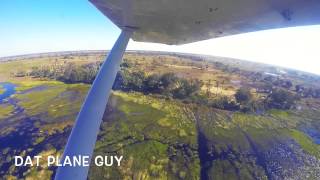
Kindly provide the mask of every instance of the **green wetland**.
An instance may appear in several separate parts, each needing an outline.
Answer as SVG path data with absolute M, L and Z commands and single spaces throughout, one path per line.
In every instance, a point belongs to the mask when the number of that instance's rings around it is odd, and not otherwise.
M 122 69 L 124 73 L 121 88 L 114 88 L 108 103 L 98 137 L 94 154 L 104 156 L 123 155 L 122 166 L 100 167 L 91 164 L 88 179 L 239 179 L 320 179 L 320 100 L 317 96 L 317 90 L 320 78 L 314 75 L 236 60 L 232 61 L 217 58 L 205 59 L 190 55 L 131 52 L 126 55 Z M 44 157 L 51 155 L 61 155 L 74 121 L 90 85 L 90 80 L 84 81 L 80 78 L 75 80 L 67 77 L 62 79 L 52 75 L 58 72 L 53 68 L 49 70 L 49 75 L 33 74 L 46 71 L 48 66 L 58 69 L 72 63 L 77 67 L 92 63 L 98 64 L 104 58 L 103 53 L 96 53 L 66 55 L 44 56 L 0 62 L 0 74 L 1 78 L 0 89 L 0 175 L 5 179 L 51 179 L 57 168 L 44 165 L 39 166 L 15 167 L 13 156 L 31 156 L 40 155 Z M 292 105 L 288 106 L 288 99 L 275 101 L 265 85 L 271 83 L 273 93 L 282 90 L 297 96 Z M 242 87 L 249 88 L 250 99 L 243 103 L 235 95 Z M 139 71 L 145 71 L 142 87 L 130 86 L 131 81 L 139 83 L 142 78 L 126 79 L 126 73 L 140 77 Z M 173 73 L 170 79 L 175 79 L 175 85 L 163 88 L 165 73 Z M 162 86 L 154 88 L 158 80 Z M 251 71 L 245 68 L 250 66 L 256 71 Z M 275 78 L 269 73 L 280 74 Z M 286 71 L 286 74 L 277 73 Z M 193 90 L 187 93 L 188 88 Z M 311 88 L 312 94 L 308 94 Z

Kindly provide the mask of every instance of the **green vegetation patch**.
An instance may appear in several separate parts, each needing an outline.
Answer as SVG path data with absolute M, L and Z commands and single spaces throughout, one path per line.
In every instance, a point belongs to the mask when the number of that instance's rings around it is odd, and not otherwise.
M 0 104 L 0 120 L 3 119 L 5 119 L 11 116 L 13 111 L 14 111 L 14 106 L 7 104 Z
M 238 159 L 226 160 L 228 159 L 223 160 L 219 159 L 220 160 L 215 160 L 212 167 L 209 171 L 208 173 L 209 179 L 255 179 L 255 177 L 259 177 L 257 178 L 260 179 L 266 180 L 267 178 L 264 173 L 264 171 L 261 167 L 255 166 L 255 162 L 254 160 L 249 162 L 244 162 L 243 163 L 244 159 Z
M 5 90 L 1 85 L 0 87 L 0 94 L 2 94 L 6 91 Z
M 290 134 L 295 141 L 300 145 L 302 149 L 306 151 L 308 153 L 317 157 L 318 158 L 320 158 L 320 146 L 316 144 L 313 143 L 312 139 L 303 133 L 297 130 L 292 129 L 291 131 L 290 129 Z
M 129 179 L 132 177 L 137 177 L 137 179 L 148 179 L 152 178 L 161 179 L 166 179 L 168 171 L 168 164 L 169 160 L 167 155 L 167 151 L 168 145 L 164 144 L 154 141 L 144 141 L 144 142 L 133 144 L 129 146 L 123 147 L 122 151 L 117 153 L 117 156 L 123 155 L 123 159 L 122 163 L 120 167 L 111 167 L 107 168 L 103 167 L 92 167 L 90 174 L 91 179 L 101 179 L 102 176 L 106 179 L 113 179 L 118 178 L 125 179 Z M 95 153 L 101 155 L 101 149 Z
M 17 80 L 10 81 L 17 85 L 16 90 L 18 93 L 21 92 L 40 86 L 50 86 L 59 85 L 63 85 L 64 83 L 57 81 L 49 81 L 33 80 L 22 80 L 24 81 L 18 80 Z
M 272 123 L 276 123 L 281 124 L 282 127 L 291 128 L 295 128 L 300 124 L 306 122 L 306 119 L 305 119 L 298 114 L 296 114 L 291 111 L 287 111 L 281 110 L 273 109 L 267 112 L 269 113 L 269 114 L 272 118 L 274 122 Z
M 131 177 L 135 177 L 138 179 L 174 179 L 177 177 L 184 179 L 199 179 L 200 169 L 200 165 L 197 150 L 197 136 L 195 122 L 191 117 L 188 108 L 182 104 L 176 101 L 166 100 L 144 95 L 140 93 L 126 93 L 115 91 L 110 98 L 109 104 L 98 140 L 96 146 L 95 154 L 124 154 L 125 164 L 118 168 L 109 169 L 103 168 L 93 167 L 90 172 L 94 180 L 103 177 L 107 179 L 116 178 L 124 179 Z
M 311 127 L 316 131 L 320 129 L 319 100 L 310 97 L 319 97 L 320 91 L 310 89 L 301 82 L 305 88 L 297 88 L 295 81 L 290 79 L 289 74 L 282 74 L 284 79 L 274 78 L 265 74 L 251 72 L 254 68 L 238 69 L 243 63 L 231 64 L 227 65 L 218 61 L 208 62 L 202 61 L 192 61 L 193 57 L 156 55 L 138 55 L 131 53 L 125 57 L 124 62 L 121 66 L 124 78 L 117 78 L 124 80 L 118 88 L 127 92 L 116 91 L 111 94 L 96 145 L 95 155 L 124 155 L 123 164 L 119 167 L 99 167 L 91 166 L 89 179 L 200 179 L 200 169 L 209 165 L 207 174 L 214 179 L 266 179 L 265 170 L 259 159 L 267 152 L 273 152 L 273 147 L 282 148 L 279 144 L 285 145 L 295 140 L 305 152 L 319 158 L 319 145 L 314 144 L 311 138 L 297 129 Z M 39 136 L 32 140 L 32 144 L 36 146 L 47 143 L 45 136 L 64 134 L 75 119 L 90 85 L 79 84 L 79 82 L 92 83 L 100 64 L 97 60 L 103 59 L 101 55 L 85 56 L 48 57 L 38 58 L 23 61 L 0 62 L 0 80 L 10 81 L 17 85 L 17 92 L 13 97 L 24 110 L 21 114 L 25 117 L 34 116 L 41 120 L 34 123 L 35 128 L 39 128 Z M 37 179 L 49 179 L 53 172 L 45 168 L 33 168 L 24 173 L 24 178 Z M 0 119 L 10 118 L 15 107 L 5 103 L 0 106 Z M 303 99 L 296 105 L 296 95 Z M 68 84 L 48 79 L 54 79 L 72 84 Z M 66 137 L 54 139 L 55 143 Z M 278 172 L 286 172 L 285 167 Z M 291 158 L 290 153 L 286 157 Z
M 14 97 L 18 100 L 18 104 L 25 109 L 26 113 L 31 116 L 42 115 L 46 121 L 51 122 L 57 120 L 67 120 L 74 116 L 79 110 L 82 102 L 84 98 L 85 93 L 88 89 L 88 85 L 76 84 L 65 84 L 60 82 L 52 81 L 34 81 L 28 82 L 19 83 L 17 89 L 20 93 L 16 94 Z M 35 89 L 40 86 L 40 90 Z
M 196 144 L 196 129 L 194 121 L 189 115 L 188 108 L 184 105 L 176 101 L 165 100 L 143 95 L 140 93 L 126 93 L 116 92 L 114 93 L 117 98 L 117 107 L 120 111 L 124 113 L 125 119 L 127 119 L 126 124 L 131 127 L 128 129 L 134 128 L 144 134 L 153 138 L 156 138 L 160 140 L 170 141 L 177 140 L 192 144 Z
M 270 118 L 263 116 L 250 114 L 240 113 L 235 113 L 234 115 L 233 113 L 232 121 L 234 124 L 235 125 L 245 130 L 251 127 L 251 128 L 266 129 L 272 129 L 279 128 L 279 125 L 273 122 Z

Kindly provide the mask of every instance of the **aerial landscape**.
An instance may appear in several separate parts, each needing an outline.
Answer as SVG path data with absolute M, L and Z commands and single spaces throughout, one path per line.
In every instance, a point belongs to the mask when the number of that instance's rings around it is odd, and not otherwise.
M 309 73 L 274 66 L 227 58 L 192 54 L 146 51 L 128 51 L 124 57 L 105 112 L 93 155 L 123 155 L 123 162 L 122 166 L 100 167 L 94 165 L 90 167 L 88 179 L 228 179 L 320 179 L 320 76 Z M 77 51 L 38 54 L 0 58 L 0 176 L 6 179 L 49 179 L 54 177 L 56 167 L 39 166 L 15 167 L 13 156 L 46 156 L 53 155 L 58 156 L 62 154 L 73 124 L 89 89 L 106 55 L 106 51 Z

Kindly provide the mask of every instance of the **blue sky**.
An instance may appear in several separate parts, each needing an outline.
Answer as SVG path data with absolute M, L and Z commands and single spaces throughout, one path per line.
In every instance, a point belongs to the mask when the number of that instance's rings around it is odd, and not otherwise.
M 23 54 L 45 52 L 75 50 L 83 50 L 110 49 L 120 32 L 118 28 L 104 16 L 91 4 L 86 0 L 0 0 L 0 57 Z M 303 27 L 275 30 L 271 30 L 232 36 L 210 40 L 179 46 L 170 46 L 148 43 L 141 43 L 130 41 L 128 49 L 137 50 L 155 50 L 184 52 L 214 55 L 230 57 L 283 66 L 320 74 L 320 25 L 315 26 Z
M 23 54 L 33 52 L 39 52 L 57 50 L 90 49 L 106 49 L 110 48 L 120 32 L 118 28 L 97 10 L 92 4 L 85 0 L 0 0 L 0 25 L 1 49 L 0 56 L 16 54 Z

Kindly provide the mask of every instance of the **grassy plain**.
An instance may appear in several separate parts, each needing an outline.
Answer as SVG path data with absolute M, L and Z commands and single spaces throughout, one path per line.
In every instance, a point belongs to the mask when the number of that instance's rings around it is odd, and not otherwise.
M 226 111 L 198 104 L 189 104 L 173 99 L 133 92 L 114 91 L 111 96 L 102 123 L 95 149 L 94 155 L 124 155 L 124 161 L 121 167 L 103 167 L 91 166 L 88 179 L 198 179 L 205 177 L 212 179 L 258 179 L 306 177 L 317 177 L 320 153 L 320 149 L 309 129 L 320 130 L 320 104 L 318 99 L 304 99 L 299 102 L 299 109 L 285 110 L 270 110 L 261 114 Z M 0 103 L 0 139 L 5 145 L 0 145 L 3 156 L 0 160 L 0 174 L 7 178 L 48 179 L 54 172 L 46 167 L 32 168 L 23 171 L 6 162 L 15 155 L 24 155 L 31 153 L 44 156 L 61 154 L 74 121 L 90 85 L 84 84 L 67 84 L 53 80 L 14 76 L 18 71 L 30 72 L 33 66 L 39 67 L 69 62 L 73 62 L 79 65 L 99 61 L 105 57 L 101 55 L 81 56 L 72 55 L 63 57 L 46 57 L 24 60 L 4 62 L 0 63 L 0 81 L 8 81 L 17 85 L 16 92 L 11 98 L 16 104 Z M 179 56 L 139 54 L 132 53 L 126 55 L 125 59 L 131 64 L 133 70 L 142 70 L 148 74 L 172 72 L 178 76 L 190 79 L 197 78 L 203 82 L 202 94 L 209 90 L 214 94 L 232 96 L 239 87 L 252 84 L 247 77 L 224 72 L 213 64 L 205 61 L 195 61 L 189 58 Z M 15 114 L 15 107 L 24 110 Z M 272 169 L 275 163 L 280 170 L 276 171 Z M 299 163 L 294 163 L 295 158 L 299 159 Z M 15 136 L 24 138 L 9 139 Z M 5 128 L 6 122 L 11 126 Z
M 113 173 L 112 177 L 127 178 L 133 177 L 142 178 L 150 178 L 163 179 L 180 176 L 187 179 L 195 179 L 199 178 L 200 168 L 197 152 L 197 145 L 196 128 L 194 120 L 189 118 L 185 112 L 188 109 L 181 103 L 170 100 L 160 99 L 138 93 L 132 93 L 114 92 L 109 102 L 109 108 L 105 117 L 96 147 L 95 154 L 102 154 L 109 155 L 114 153 L 123 155 L 125 159 L 124 165 L 117 170 L 118 174 L 114 174 L 115 169 L 94 167 L 90 170 L 91 176 L 97 179 L 102 174 L 106 176 Z M 184 151 L 191 153 L 187 156 Z M 176 159 L 172 160 L 173 155 Z

